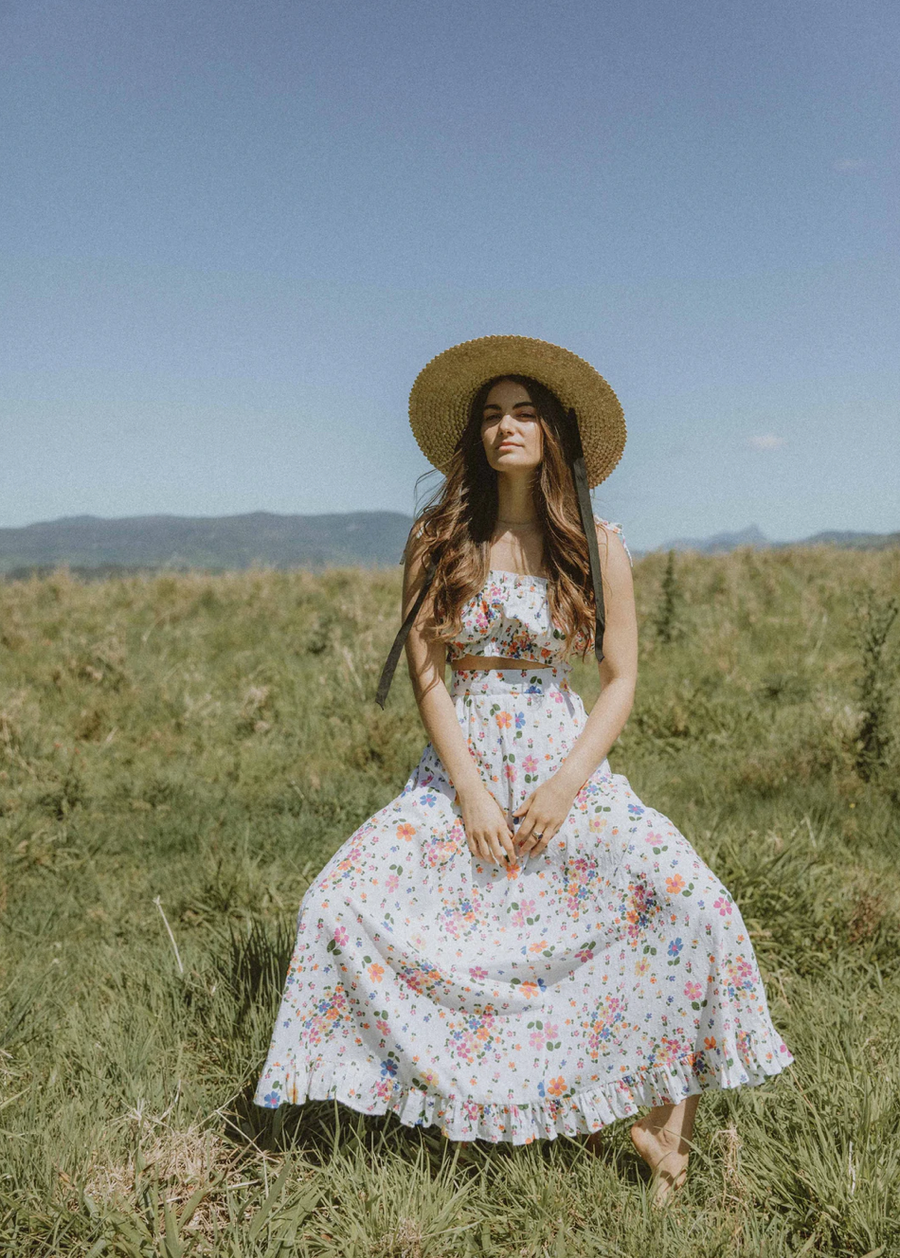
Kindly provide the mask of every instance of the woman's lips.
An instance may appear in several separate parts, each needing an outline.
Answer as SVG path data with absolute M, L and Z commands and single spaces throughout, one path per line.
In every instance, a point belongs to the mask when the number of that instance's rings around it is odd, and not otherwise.
M 504 442 L 497 448 L 500 450 L 512 448 L 522 448 L 520 443 Z

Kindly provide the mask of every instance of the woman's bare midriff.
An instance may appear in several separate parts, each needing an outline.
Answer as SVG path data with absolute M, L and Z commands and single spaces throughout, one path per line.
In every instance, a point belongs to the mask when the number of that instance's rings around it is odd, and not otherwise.
M 525 660 L 516 660 L 497 657 L 490 657 L 467 655 L 452 660 L 450 667 L 454 670 L 465 670 L 511 668 L 527 670 L 550 667 L 552 666 L 548 664 Z

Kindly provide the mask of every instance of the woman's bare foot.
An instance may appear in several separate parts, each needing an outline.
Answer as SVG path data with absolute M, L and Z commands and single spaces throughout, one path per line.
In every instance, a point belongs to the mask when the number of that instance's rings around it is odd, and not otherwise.
M 695 1112 L 699 1101 L 699 1094 L 694 1094 L 676 1105 L 669 1104 L 654 1108 L 632 1126 L 630 1133 L 633 1145 L 651 1171 L 652 1204 L 658 1207 L 670 1200 L 685 1181 Z

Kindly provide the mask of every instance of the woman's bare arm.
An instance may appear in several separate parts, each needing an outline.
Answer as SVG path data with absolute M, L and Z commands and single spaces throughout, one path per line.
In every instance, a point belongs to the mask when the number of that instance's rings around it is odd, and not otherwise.
M 406 650 L 407 667 L 422 721 L 432 744 L 458 794 L 468 841 L 473 854 L 500 862 L 505 852 L 514 860 L 510 826 L 500 805 L 483 780 L 456 715 L 455 705 L 445 685 L 446 644 L 424 631 L 434 616 L 430 590 L 407 637 Z M 424 580 L 425 570 L 422 542 L 411 537 L 406 546 L 402 606 L 404 620 L 413 605 Z
M 630 561 L 620 537 L 598 525 L 597 529 L 602 563 L 606 625 L 603 642 L 604 658 L 599 664 L 602 689 L 578 737 L 557 771 L 536 789 L 520 808 L 521 823 L 516 833 L 516 845 L 520 852 L 535 856 L 543 851 L 562 825 L 578 792 L 605 758 L 625 724 L 633 704 L 637 675 L 637 627 Z

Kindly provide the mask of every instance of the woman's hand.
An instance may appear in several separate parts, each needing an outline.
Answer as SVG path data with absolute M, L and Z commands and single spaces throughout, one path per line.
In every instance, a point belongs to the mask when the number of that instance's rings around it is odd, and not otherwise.
M 487 787 L 482 785 L 473 792 L 460 797 L 464 827 L 470 852 L 481 859 L 507 867 L 515 864 L 517 859 L 513 844 L 513 830 L 500 804 Z
M 520 855 L 539 856 L 562 826 L 572 807 L 578 791 L 574 792 L 556 774 L 543 782 L 526 798 L 513 815 L 521 821 L 515 835 L 515 848 Z

